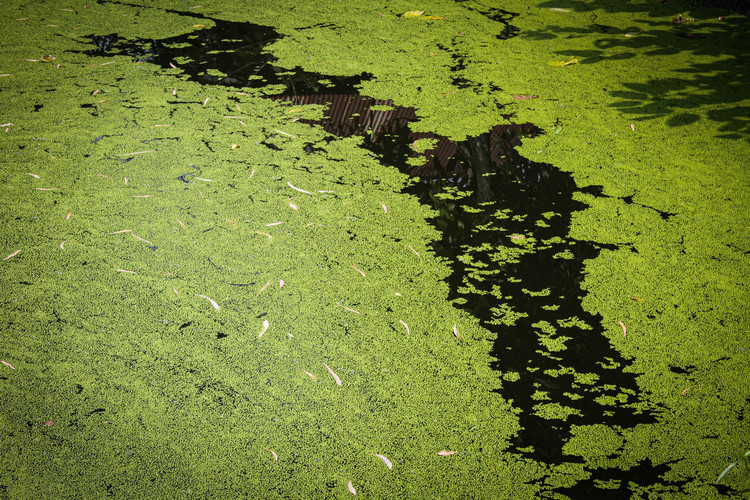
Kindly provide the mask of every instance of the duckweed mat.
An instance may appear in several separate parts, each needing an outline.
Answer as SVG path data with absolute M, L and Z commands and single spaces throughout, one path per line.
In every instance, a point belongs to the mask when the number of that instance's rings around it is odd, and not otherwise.
M 4 39 L 0 63 L 0 163 L 2 267 L 0 330 L 0 498 L 15 498 L 491 498 L 715 498 L 747 495 L 750 477 L 743 462 L 715 480 L 750 444 L 748 354 L 748 153 L 747 19 L 734 13 L 675 3 L 432 1 L 418 5 L 402 2 L 216 2 L 201 5 L 178 2 L 5 2 L 0 7 Z M 355 113 L 333 113 L 354 97 L 371 100 Z

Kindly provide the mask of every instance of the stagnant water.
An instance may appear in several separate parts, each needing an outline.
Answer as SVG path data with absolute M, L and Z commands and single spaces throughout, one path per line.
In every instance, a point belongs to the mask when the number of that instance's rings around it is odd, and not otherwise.
M 239 89 L 283 85 L 284 90 L 268 97 L 294 104 L 327 104 L 325 119 L 315 122 L 334 137 L 363 136 L 363 146 L 375 153 L 384 165 L 395 166 L 416 179 L 406 190 L 440 213 L 433 221 L 444 235 L 434 246 L 435 253 L 451 261 L 450 291 L 459 306 L 478 318 L 484 327 L 498 335 L 492 352 L 497 370 L 506 375 L 501 394 L 522 410 L 519 416 L 523 430 L 515 437 L 514 451 L 551 464 L 578 460 L 561 452 L 573 425 L 602 424 L 624 428 L 655 421 L 655 411 L 635 408 L 641 397 L 634 376 L 623 371 L 628 364 L 603 336 L 599 320 L 581 307 L 583 261 L 596 257 L 601 247 L 567 237 L 572 213 L 585 207 L 572 198 L 577 189 L 571 177 L 549 164 L 530 162 L 515 151 L 523 138 L 543 133 L 531 124 L 499 125 L 481 135 L 458 143 L 434 134 L 410 132 L 409 123 L 417 119 L 415 110 L 396 106 L 390 101 L 372 99 L 357 92 L 357 85 L 370 77 L 366 74 L 343 78 L 278 67 L 263 48 L 281 36 L 270 27 L 212 19 L 216 27 L 162 40 L 124 39 L 112 34 L 90 37 L 95 47 L 87 52 L 101 57 L 127 53 L 139 61 L 182 69 L 184 77 L 208 85 L 224 85 Z M 647 461 L 627 471 L 597 469 L 589 480 L 561 492 L 578 495 L 595 490 L 594 480 L 637 478 L 641 484 L 665 482 L 658 477 L 667 467 L 654 467 Z M 540 403 L 557 403 L 571 412 L 567 419 L 544 419 L 533 411 Z M 506 25 L 505 37 L 516 33 L 508 24 L 512 13 L 488 10 L 483 14 Z M 433 139 L 433 145 L 425 151 L 419 147 L 418 139 Z M 304 151 L 315 155 L 315 145 L 307 144 Z M 587 193 L 600 196 L 598 188 L 586 188 Z M 609 395 L 617 404 L 601 403 Z M 211 76 L 209 68 L 226 76 Z M 456 82 L 460 86 L 471 86 L 471 82 Z M 547 393 L 541 402 L 538 393 Z

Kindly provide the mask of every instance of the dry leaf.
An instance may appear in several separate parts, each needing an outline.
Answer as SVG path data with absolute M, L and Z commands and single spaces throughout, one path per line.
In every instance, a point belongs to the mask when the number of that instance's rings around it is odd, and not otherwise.
M 539 97 L 538 95 L 524 95 L 514 94 L 513 97 L 514 99 L 519 100 L 526 100 L 535 99 Z
M 423 13 L 424 15 L 424 11 L 414 10 L 412 11 L 404 12 L 403 17 L 407 18 L 412 17 L 417 17 L 422 15 Z

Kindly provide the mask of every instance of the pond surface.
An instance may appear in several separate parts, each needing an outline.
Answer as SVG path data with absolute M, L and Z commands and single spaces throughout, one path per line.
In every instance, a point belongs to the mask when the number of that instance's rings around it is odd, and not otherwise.
M 616 498 L 723 496 L 750 487 L 747 471 L 738 465 L 715 485 L 716 477 L 747 447 L 750 383 L 747 371 L 748 228 L 742 223 L 749 179 L 740 161 L 748 151 L 748 130 L 739 116 L 749 92 L 720 66 L 742 58 L 745 17 L 702 9 L 674 19 L 659 7 L 519 5 L 501 9 L 479 2 L 436 3 L 424 12 L 360 4 L 343 13 L 337 6 L 260 6 L 249 14 L 235 8 L 106 2 L 70 10 L 39 4 L 0 6 L 14 36 L 0 88 L 9 106 L 2 155 L 4 235 L 2 387 L 5 470 L 0 490 L 5 497 L 154 496 L 322 498 L 351 496 L 519 498 L 600 495 Z M 706 90 L 707 81 L 725 87 L 725 103 Z M 722 56 L 706 49 L 706 36 L 723 45 Z M 655 81 L 665 82 L 662 96 L 649 96 Z M 611 64 L 619 76 L 603 74 L 595 64 Z M 690 118 L 679 99 L 692 92 Z M 706 167 L 708 158 L 722 159 L 716 174 Z

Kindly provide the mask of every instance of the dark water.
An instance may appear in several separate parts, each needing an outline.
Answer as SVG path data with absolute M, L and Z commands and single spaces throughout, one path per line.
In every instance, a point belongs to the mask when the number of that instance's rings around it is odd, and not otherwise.
M 515 151 L 523 139 L 543 133 L 531 124 L 499 125 L 479 136 L 458 143 L 434 134 L 410 132 L 409 123 L 417 119 L 414 109 L 395 106 L 391 101 L 375 100 L 359 94 L 356 87 L 371 76 L 364 74 L 344 78 L 278 67 L 264 48 L 280 36 L 269 27 L 213 19 L 217 26 L 162 40 L 124 39 L 113 33 L 91 37 L 92 48 L 88 53 L 102 57 L 125 53 L 137 60 L 184 71 L 182 77 L 209 85 L 224 85 L 240 89 L 284 85 L 285 91 L 269 91 L 267 97 L 295 104 L 329 104 L 325 119 L 315 122 L 334 137 L 363 136 L 363 146 L 378 155 L 384 165 L 395 166 L 415 179 L 406 190 L 440 213 L 432 222 L 442 232 L 442 239 L 434 244 L 435 252 L 453 263 L 449 281 L 452 299 L 498 336 L 492 352 L 496 370 L 519 373 L 515 381 L 504 380 L 501 395 L 523 411 L 519 416 L 523 429 L 514 440 L 515 451 L 551 465 L 579 460 L 561 453 L 573 425 L 602 424 L 624 428 L 655 421 L 656 409 L 640 410 L 634 406 L 642 400 L 634 375 L 622 372 L 630 363 L 611 347 L 600 326 L 600 318 L 584 311 L 581 305 L 584 260 L 595 258 L 603 247 L 567 237 L 572 213 L 586 207 L 572 198 L 577 189 L 572 177 L 551 165 L 529 161 Z M 591 478 L 561 492 L 576 496 L 598 491 L 593 480 L 635 481 L 641 484 L 665 483 L 657 477 L 668 469 L 644 462 L 627 471 L 597 469 Z M 540 418 L 532 409 L 541 402 L 559 404 L 574 411 L 566 420 Z M 514 15 L 494 8 L 481 13 L 506 25 L 505 37 L 517 33 L 508 23 Z M 437 141 L 432 149 L 421 151 L 415 141 L 426 138 Z M 617 405 L 604 405 L 596 400 L 604 396 L 619 398 Z M 564 342 L 565 350 L 548 349 L 547 343 Z M 587 374 L 596 380 L 591 384 L 576 378 L 576 374 Z M 545 392 L 547 400 L 539 401 L 532 397 L 539 391 Z M 554 328 L 554 332 L 542 333 L 542 321 Z M 307 154 L 317 154 L 314 144 L 305 146 Z M 619 498 L 617 490 L 608 490 L 608 498 Z M 208 70 L 217 70 L 225 76 L 210 76 Z M 391 106 L 389 111 L 371 109 L 375 106 Z M 471 82 L 456 81 L 457 86 L 471 86 Z M 599 196 L 596 186 L 585 191 Z M 413 158 L 421 158 L 422 164 L 414 167 Z M 457 57 L 455 63 L 458 69 L 463 62 Z

